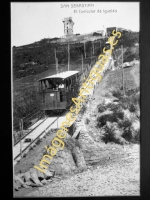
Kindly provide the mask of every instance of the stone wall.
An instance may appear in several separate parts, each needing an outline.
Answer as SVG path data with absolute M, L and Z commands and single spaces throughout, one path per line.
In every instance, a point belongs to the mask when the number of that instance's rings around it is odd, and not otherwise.
M 81 149 L 83 153 L 84 158 L 87 164 L 91 164 L 94 163 L 92 164 L 99 162 L 101 159 L 106 158 L 106 154 L 109 154 L 109 152 L 100 147 L 100 145 L 93 140 L 89 135 L 86 130 L 84 124 L 82 126 L 82 130 L 81 128 L 79 138 L 78 140 L 81 147 Z
M 57 175 L 58 174 L 60 175 L 67 174 L 72 174 L 74 170 L 76 170 L 77 167 L 72 156 L 71 150 L 66 147 L 65 146 L 63 150 L 59 150 L 56 155 L 53 159 L 49 166 L 49 171 L 55 171 Z
M 79 146 L 76 144 L 76 140 L 71 137 L 72 136 L 67 135 L 66 139 L 64 139 L 65 145 L 64 149 L 60 149 L 54 157 L 52 161 L 49 166 L 49 171 L 54 171 L 59 175 L 72 174 L 76 172 L 80 172 L 86 170 L 87 168 L 83 153 Z
M 67 136 L 64 140 L 65 145 L 64 149 L 60 149 L 54 157 L 50 164 L 48 167 L 49 171 L 55 171 L 57 175 L 73 174 L 77 172 L 79 172 L 87 170 L 88 166 L 94 164 L 102 162 L 102 163 L 108 160 L 119 157 L 123 154 L 124 156 L 125 152 L 123 150 L 122 146 L 120 145 L 115 144 L 116 148 L 115 152 L 112 150 L 113 146 L 113 144 L 106 145 L 106 144 L 95 142 L 89 134 L 85 127 L 84 120 L 78 120 L 74 125 L 76 128 L 73 137 L 71 137 L 68 133 Z M 75 134 L 78 130 L 79 130 L 79 134 Z M 41 160 L 37 161 L 37 165 L 38 165 L 40 161 Z M 42 157 L 42 153 L 41 156 L 39 157 Z
M 114 144 L 108 143 L 110 144 L 107 144 L 96 142 L 92 139 L 88 133 L 88 130 L 86 130 L 84 122 L 77 122 L 76 125 L 77 129 L 81 130 L 78 136 L 78 143 L 80 147 L 80 149 L 83 155 L 85 161 L 87 166 L 88 165 L 95 164 L 99 162 L 99 163 L 118 158 L 126 156 L 127 154 L 124 150 L 122 146 L 120 145 L 115 144 L 115 148 L 114 149 Z

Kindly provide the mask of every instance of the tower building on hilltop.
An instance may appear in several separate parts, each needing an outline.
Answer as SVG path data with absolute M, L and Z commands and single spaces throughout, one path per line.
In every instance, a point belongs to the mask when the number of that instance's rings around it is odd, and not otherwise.
M 72 19 L 72 17 L 67 17 L 69 18 L 64 18 L 63 22 L 64 24 L 64 35 L 65 37 L 73 35 L 73 27 L 74 23 Z

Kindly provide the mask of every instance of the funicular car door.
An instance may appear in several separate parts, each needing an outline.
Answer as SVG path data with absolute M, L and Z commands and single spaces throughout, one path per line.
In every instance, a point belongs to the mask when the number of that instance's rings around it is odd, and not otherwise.
M 55 91 L 49 92 L 51 93 L 46 93 L 47 98 L 46 99 L 46 105 L 49 105 L 52 110 L 55 109 L 57 109 L 57 103 L 60 102 L 60 95 L 59 91 L 53 90 Z

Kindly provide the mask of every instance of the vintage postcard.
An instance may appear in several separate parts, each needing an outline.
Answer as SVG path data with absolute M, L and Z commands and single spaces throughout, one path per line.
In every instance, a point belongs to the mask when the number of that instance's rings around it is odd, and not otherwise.
M 12 102 L 12 140 L 13 162 L 13 197 L 67 197 L 140 196 L 140 61 L 139 52 L 140 2 L 91 2 L 85 2 L 11 2 L 11 46 Z

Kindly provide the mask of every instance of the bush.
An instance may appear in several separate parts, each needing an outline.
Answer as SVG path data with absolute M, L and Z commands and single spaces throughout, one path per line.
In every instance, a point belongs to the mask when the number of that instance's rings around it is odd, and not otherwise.
M 121 91 L 117 89 L 118 90 L 113 90 L 112 93 L 113 96 L 119 99 L 123 98 L 122 97 L 122 92 Z
M 139 104 L 140 106 L 140 98 L 139 94 L 135 94 L 137 95 L 132 95 L 132 101 L 134 105 L 135 105 Z
M 101 139 L 103 139 L 101 140 L 107 144 L 109 142 L 113 142 L 115 139 L 113 132 L 106 132 L 102 137 Z
M 133 104 L 132 103 L 129 107 L 129 111 L 133 113 L 137 112 L 136 111 L 136 106 Z
M 128 103 L 126 102 L 122 103 L 121 101 L 119 104 L 120 108 L 125 110 L 128 109 Z
M 107 115 L 103 115 L 97 118 L 97 125 L 99 128 L 104 126 L 105 124 L 106 126 L 106 122 L 107 122 L 109 118 L 109 114 L 105 114 Z
M 113 123 L 114 122 L 118 122 L 118 114 L 119 113 L 115 112 L 111 114 L 110 114 L 108 118 L 108 122 L 109 121 Z
M 100 104 L 96 107 L 98 108 L 98 112 L 102 113 L 103 112 L 107 109 L 106 108 L 103 104 Z
M 124 116 L 124 113 L 121 111 L 117 111 L 115 112 L 117 116 L 119 119 L 123 120 Z
M 134 94 L 134 92 L 132 92 L 132 95 L 123 97 L 120 101 L 120 106 L 124 109 L 129 109 L 131 113 L 132 112 L 136 112 L 137 109 L 136 108 L 137 105 L 140 104 L 139 94 Z
M 124 130 L 129 127 L 131 127 L 132 124 L 131 121 L 130 121 L 127 119 L 124 120 L 119 122 L 118 123 L 119 128 L 123 128 Z
M 108 121 L 112 123 L 114 122 L 118 122 L 119 119 L 123 119 L 124 115 L 125 114 L 121 111 L 117 111 L 111 114 L 106 114 L 101 116 L 97 118 L 97 125 L 99 128 L 104 126 L 104 124 L 105 126 L 107 121 Z
M 115 130 L 111 127 L 108 127 L 107 125 L 104 127 L 105 133 L 102 135 L 101 140 L 107 144 L 109 142 L 113 142 L 119 144 L 121 144 L 120 140 L 118 139 L 120 138 L 116 138 L 114 131 Z
M 134 134 L 133 142 L 138 143 L 140 143 L 140 129 L 137 131 L 136 130 L 135 136 Z
M 115 104 L 109 103 L 107 106 L 107 108 L 111 108 L 109 109 L 114 112 L 118 110 L 119 108 L 119 104 Z
M 131 141 L 133 137 L 132 136 L 132 132 L 130 128 L 131 127 L 127 128 L 126 131 L 125 129 L 122 135 L 122 137 L 128 141 Z

